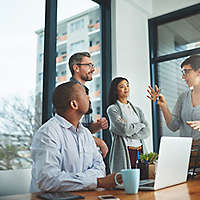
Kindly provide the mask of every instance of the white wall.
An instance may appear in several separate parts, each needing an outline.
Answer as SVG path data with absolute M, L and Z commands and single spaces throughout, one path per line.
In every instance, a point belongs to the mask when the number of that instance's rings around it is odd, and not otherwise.
M 146 97 L 147 93 L 146 91 L 147 87 L 150 83 L 150 76 L 149 53 L 148 28 L 148 20 L 149 18 L 165 14 L 182 8 L 187 7 L 200 2 L 200 0 L 170 0 L 166 1 L 158 0 L 112 0 L 112 48 L 113 78 L 117 76 L 121 76 L 125 77 L 130 81 L 131 91 L 130 95 L 130 99 L 133 104 L 138 106 L 142 109 L 145 114 L 145 116 L 150 125 L 152 131 L 152 117 L 151 102 Z M 149 151 L 153 151 L 152 138 L 152 132 L 151 137 L 146 141 L 149 147 Z
M 152 8 L 153 12 L 151 16 L 151 18 L 154 17 L 169 13 L 177 10 L 180 9 L 190 6 L 195 4 L 200 3 L 200 0 L 170 0 L 166 1 L 160 0 L 153 0 L 152 3 Z
M 113 45 L 112 51 L 113 53 L 113 77 L 117 76 L 121 76 L 125 77 L 129 80 L 131 89 L 130 95 L 130 99 L 133 104 L 140 107 L 143 111 L 147 120 L 149 123 L 151 128 L 152 121 L 151 112 L 151 102 L 146 97 L 147 94 L 146 89 L 150 82 L 149 57 L 148 34 L 148 17 L 147 19 L 148 12 L 145 11 L 147 10 L 141 9 L 134 4 L 136 3 L 129 0 L 112 0 L 112 33 L 114 41 L 112 41 Z M 147 141 L 150 151 L 152 151 L 152 136 Z

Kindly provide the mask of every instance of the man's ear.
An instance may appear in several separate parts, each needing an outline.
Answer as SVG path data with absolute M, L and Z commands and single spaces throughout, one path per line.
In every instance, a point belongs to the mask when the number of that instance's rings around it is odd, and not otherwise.
M 78 73 L 79 72 L 79 68 L 77 64 L 74 64 L 73 67 L 74 72 Z
M 71 100 L 70 105 L 72 109 L 77 110 L 78 108 L 78 104 L 76 100 Z

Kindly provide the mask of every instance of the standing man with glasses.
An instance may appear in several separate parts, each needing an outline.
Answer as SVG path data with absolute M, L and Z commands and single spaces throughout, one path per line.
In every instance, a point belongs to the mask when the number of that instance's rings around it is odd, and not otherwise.
M 71 72 L 72 76 L 70 79 L 71 82 L 74 82 L 80 84 L 85 90 L 87 95 L 89 95 L 89 90 L 85 85 L 86 81 L 90 81 L 92 80 L 92 76 L 95 69 L 91 56 L 88 52 L 80 52 L 73 54 L 69 59 L 69 68 Z M 102 129 L 107 129 L 108 127 L 108 122 L 106 118 L 104 117 L 100 119 L 97 120 L 97 122 L 93 122 L 92 114 L 91 101 L 90 104 L 88 112 L 83 116 L 82 120 L 82 124 L 89 129 L 92 134 L 96 133 Z M 104 158 L 105 158 L 108 152 L 108 148 L 105 142 L 99 138 L 98 139 L 95 135 L 94 138 L 96 144 L 100 149 Z
M 198 140 L 200 145 L 200 131 L 199 133 L 200 127 L 200 55 L 193 55 L 188 58 L 181 64 L 182 78 L 185 81 L 189 88 L 190 89 L 181 94 L 177 100 L 176 104 L 172 113 L 170 111 L 164 96 L 159 92 L 159 88 L 155 85 L 155 91 L 150 85 L 148 90 L 149 95 L 147 97 L 157 103 L 160 107 L 165 119 L 167 125 L 170 130 L 174 131 L 180 130 L 180 136 L 187 137 L 192 137 L 194 142 Z

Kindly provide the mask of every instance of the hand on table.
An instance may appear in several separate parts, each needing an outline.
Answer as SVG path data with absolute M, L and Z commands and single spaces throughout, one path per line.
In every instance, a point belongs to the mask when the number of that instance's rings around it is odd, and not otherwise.
M 107 175 L 108 176 L 102 178 L 98 178 L 97 185 L 97 187 L 107 188 L 111 188 L 116 186 L 116 184 L 114 178 L 116 173 L 114 173 Z M 120 184 L 123 183 L 121 174 L 117 176 L 117 180 Z

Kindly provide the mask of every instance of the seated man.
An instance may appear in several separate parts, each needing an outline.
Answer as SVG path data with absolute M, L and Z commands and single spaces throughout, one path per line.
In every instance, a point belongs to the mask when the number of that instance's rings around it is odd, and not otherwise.
M 106 188 L 115 187 L 114 176 L 116 174 L 111 174 L 105 177 L 105 166 L 101 155 L 98 151 L 93 138 L 89 130 L 82 125 L 79 121 L 84 114 L 88 111 L 89 105 L 89 98 L 86 94 L 82 86 L 73 82 L 67 82 L 56 87 L 53 96 L 53 103 L 56 110 L 56 115 L 46 122 L 37 132 L 34 136 L 31 148 L 31 154 L 33 161 L 31 188 L 31 192 L 48 191 L 70 191 L 94 189 L 98 187 Z M 119 181 L 122 182 L 121 177 L 119 177 Z

